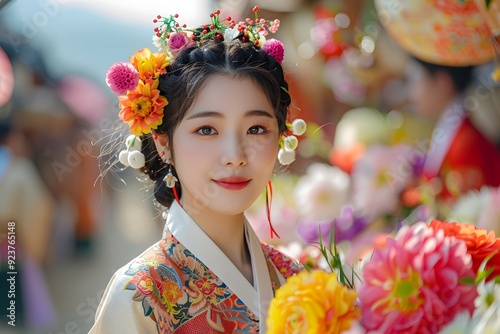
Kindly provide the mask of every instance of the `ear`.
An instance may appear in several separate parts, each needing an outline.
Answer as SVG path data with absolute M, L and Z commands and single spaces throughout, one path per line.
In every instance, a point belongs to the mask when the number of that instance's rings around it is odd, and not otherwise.
M 153 131 L 152 136 L 158 153 L 163 160 L 167 160 L 171 159 L 171 152 L 169 146 L 167 133 L 161 134 L 157 133 Z

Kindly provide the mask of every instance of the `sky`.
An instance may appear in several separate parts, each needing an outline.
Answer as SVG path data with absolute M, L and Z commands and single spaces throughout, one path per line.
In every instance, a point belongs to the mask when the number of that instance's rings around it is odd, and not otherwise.
M 14 0 L 0 10 L 0 21 L 7 26 L 7 36 L 3 36 L 11 45 L 16 46 L 26 43 L 40 51 L 45 59 L 48 70 L 57 78 L 67 74 L 79 74 L 96 81 L 100 85 L 104 85 L 104 75 L 108 67 L 115 62 L 124 61 L 137 50 L 146 47 L 155 48 L 152 42 L 153 30 L 155 26 L 152 21 L 158 14 L 165 15 L 179 13 L 179 20 L 189 25 L 193 25 L 204 20 L 213 9 L 214 2 L 206 0 L 187 0 L 182 1 L 160 0 Z

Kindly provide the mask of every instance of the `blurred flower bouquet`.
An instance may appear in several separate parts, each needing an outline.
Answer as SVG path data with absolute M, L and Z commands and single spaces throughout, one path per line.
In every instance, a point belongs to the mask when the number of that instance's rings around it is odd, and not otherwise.
M 348 280 L 335 245 L 333 251 L 320 243 L 320 251 L 331 266 L 331 271 L 316 270 L 303 272 L 291 278 L 277 291 L 276 296 L 271 302 L 267 322 L 270 333 L 497 333 L 500 329 L 500 241 L 493 232 L 488 232 L 472 225 L 434 220 L 429 224 L 422 222 L 402 227 L 395 236 L 387 237 L 385 243 L 376 246 L 359 268 L 360 282 L 354 286 L 354 274 Z
M 463 223 L 473 224 L 480 228 L 494 231 L 498 236 L 500 233 L 500 187 L 496 187 L 483 186 L 480 191 L 474 190 L 470 191 L 459 197 L 455 203 L 451 206 L 446 214 L 449 220 L 459 221 Z
M 301 176 L 279 175 L 274 181 L 284 193 L 276 192 L 277 202 L 273 209 L 282 219 L 277 222 L 285 226 L 290 238 L 274 242 L 283 252 L 299 260 L 308 270 L 290 279 L 279 289 L 270 305 L 267 322 L 270 333 L 500 333 L 500 239 L 495 236 L 500 230 L 500 188 L 487 187 L 456 196 L 453 201 L 439 202 L 440 180 L 425 180 L 420 178 L 424 154 L 406 145 L 390 145 L 382 142 L 365 146 L 349 171 L 324 163 L 312 163 Z M 322 243 L 329 238 L 328 246 Z

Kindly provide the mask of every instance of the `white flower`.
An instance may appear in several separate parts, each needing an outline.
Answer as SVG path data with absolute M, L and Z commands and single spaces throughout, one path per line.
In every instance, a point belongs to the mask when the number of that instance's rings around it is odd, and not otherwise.
M 238 36 L 239 32 L 240 33 L 237 28 L 227 28 L 224 32 L 224 41 L 229 42 Z
M 159 50 L 160 51 L 164 53 L 168 53 L 168 48 L 167 44 L 165 40 L 155 35 L 152 37 L 153 43 Z
M 465 312 L 458 313 L 453 320 L 446 324 L 439 332 L 439 334 L 462 334 L 471 333 L 471 319 L 470 315 L 468 311 L 463 311 Z
M 277 249 L 287 256 L 294 259 L 299 259 L 302 252 L 304 248 L 302 244 L 298 241 L 295 240 L 287 244 L 277 246 Z
M 462 223 L 475 224 L 477 221 L 481 212 L 485 207 L 488 202 L 489 195 L 484 186 L 481 191 L 472 190 L 462 195 L 456 202 L 452 209 L 450 217 L 453 221 L 459 221 Z
M 373 145 L 364 154 L 355 164 L 353 168 L 352 175 L 353 188 L 352 201 L 354 206 L 355 212 L 367 216 L 369 220 L 377 218 L 385 214 L 393 214 L 398 206 L 400 193 L 415 176 L 410 158 L 413 151 L 410 146 L 400 145 L 390 147 L 378 145 Z
M 500 284 L 495 284 L 494 280 L 489 281 L 486 284 L 484 280 L 479 283 L 477 287 L 478 297 L 475 298 L 474 304 L 475 308 L 475 312 L 484 313 L 494 304 L 498 307 L 500 307 Z
M 284 142 L 284 149 L 287 151 L 293 151 L 297 148 L 298 144 L 298 139 L 294 136 L 293 135 L 285 137 Z
M 288 151 L 282 148 L 281 147 L 278 153 L 278 158 L 279 162 L 283 165 L 288 165 L 292 163 L 295 159 L 295 151 Z
M 161 48 L 163 43 L 162 44 L 162 39 L 159 37 L 155 35 L 152 38 L 153 43 L 157 48 Z
M 142 142 L 140 138 L 134 135 L 129 135 L 126 140 L 125 143 L 128 151 L 140 151 L 142 147 Z
M 500 206 L 500 187 L 495 188 L 486 186 L 483 186 L 480 191 L 472 190 L 461 196 L 456 202 L 451 211 L 452 212 L 447 219 L 454 221 L 459 221 L 462 223 L 466 223 L 473 224 L 480 228 L 484 229 L 488 231 L 493 230 L 496 234 L 500 234 Z
M 298 210 L 304 218 L 305 216 L 312 221 L 318 221 L 337 218 L 341 213 L 341 208 L 347 204 L 349 196 L 350 179 L 348 175 L 340 169 L 323 163 L 314 163 L 308 167 L 305 175 L 301 176 L 294 190 L 294 194 L 296 201 Z
M 292 133 L 295 135 L 300 135 L 304 134 L 307 128 L 307 126 L 306 122 L 302 119 L 295 119 L 292 123 Z
M 480 312 L 476 312 L 474 313 L 472 329 L 469 333 L 476 334 L 496 334 L 500 332 L 500 306 L 498 303 L 494 303 L 482 313 Z
M 175 187 L 175 183 L 179 180 L 171 173 L 168 173 L 164 178 L 164 182 L 165 182 L 167 187 L 169 188 L 173 188 Z
M 119 154 L 118 159 L 119 157 L 119 161 L 125 166 L 128 167 L 129 165 L 128 161 L 129 151 L 125 150 L 122 150 Z
M 139 151 L 130 151 L 128 157 L 128 162 L 131 167 L 135 169 L 137 169 L 142 168 L 145 164 L 145 156 Z

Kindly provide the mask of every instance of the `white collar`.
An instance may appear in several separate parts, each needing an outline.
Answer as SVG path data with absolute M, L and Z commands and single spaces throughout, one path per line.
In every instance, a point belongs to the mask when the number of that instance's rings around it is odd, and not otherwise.
M 253 313 L 259 317 L 260 332 L 264 334 L 267 330 L 266 325 L 267 311 L 270 302 L 273 297 L 273 293 L 269 271 L 262 247 L 259 240 L 248 221 L 245 218 L 245 235 L 251 259 L 254 283 L 255 287 L 251 285 L 245 277 L 230 260 L 210 238 L 205 233 L 175 200 L 170 207 L 167 221 L 165 226 L 179 242 L 183 245 L 200 261 L 211 270 L 224 282 Z
M 465 110 L 463 107 L 463 99 L 457 97 L 449 104 L 442 115 L 434 128 L 429 149 L 426 155 L 426 159 L 424 165 L 424 174 L 432 176 L 437 176 L 447 153 L 459 128 L 463 121 L 466 115 Z

